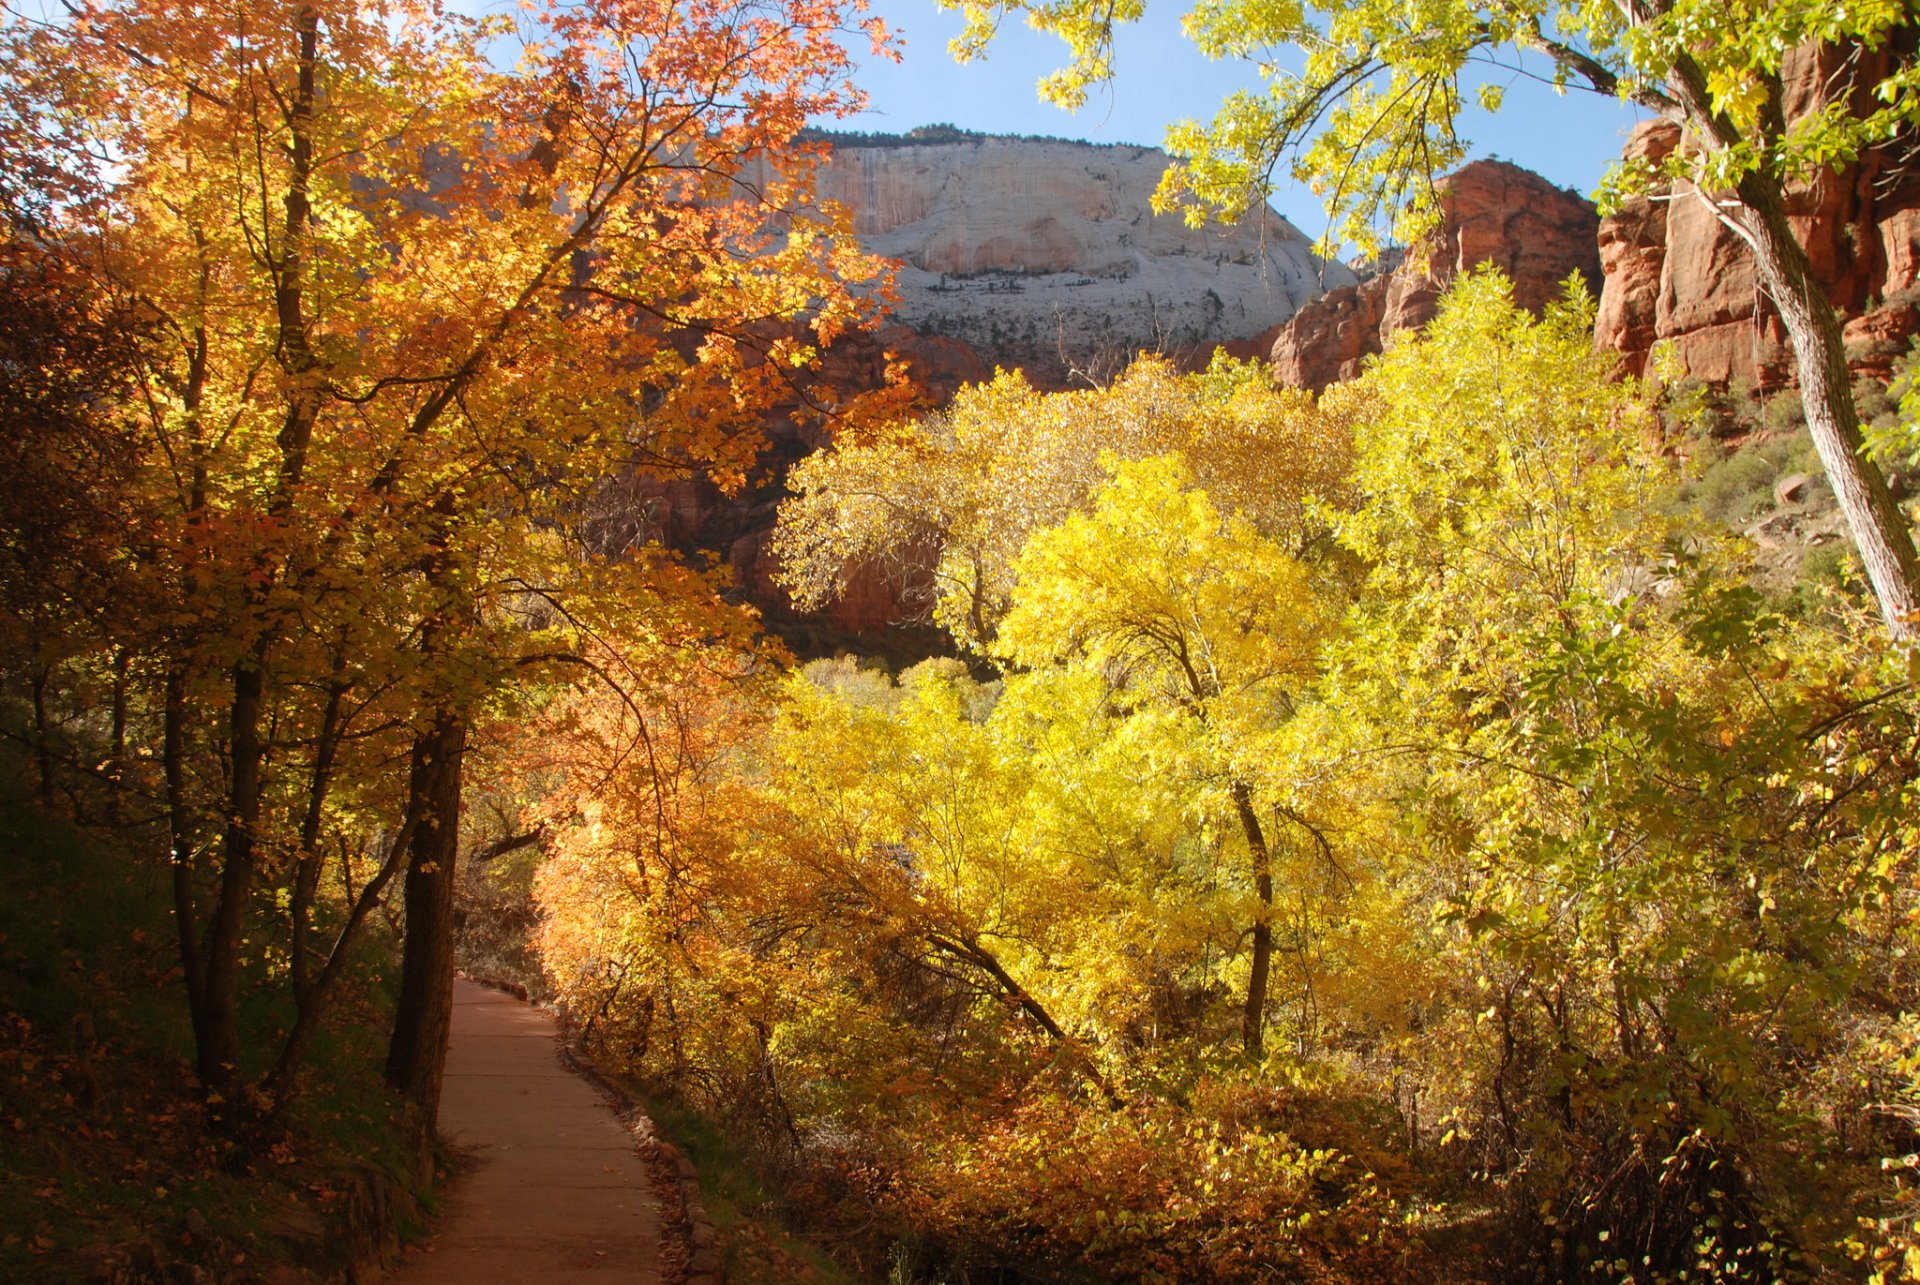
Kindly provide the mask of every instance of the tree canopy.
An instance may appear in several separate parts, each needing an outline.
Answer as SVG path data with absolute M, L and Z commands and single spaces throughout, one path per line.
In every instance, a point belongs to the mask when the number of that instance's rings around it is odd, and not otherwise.
M 731 1120 L 812 1187 L 809 1211 L 860 1243 L 878 1218 L 937 1271 L 961 1267 L 1251 1281 L 1282 1275 L 1524 1280 L 1896 1278 L 1912 1249 L 1899 1170 L 1911 1092 L 1911 912 L 1914 713 L 1906 663 L 1846 600 L 1788 606 L 1755 589 L 1742 545 L 1681 506 L 1683 471 L 1654 397 L 1591 350 L 1592 301 L 1577 293 L 1536 319 L 1488 272 L 1459 282 L 1435 322 L 1321 401 L 1267 401 L 1277 468 L 1257 485 L 1234 469 L 1232 421 L 1190 413 L 1237 386 L 1145 363 L 1114 387 L 1185 389 L 1178 451 L 1143 449 L 1117 414 L 1111 442 L 1011 545 L 991 635 L 950 616 L 976 667 L 934 659 L 895 677 L 848 660 L 815 662 L 787 681 L 764 724 L 700 777 L 642 772 L 558 826 L 567 856 L 541 887 L 569 1001 L 599 1014 L 606 1045 Z M 848 497 L 929 495 L 872 467 L 884 452 L 926 451 L 958 543 L 975 538 L 959 517 L 1052 418 L 1102 403 L 1084 393 L 1039 396 L 1006 381 L 974 394 L 965 455 L 938 422 L 821 457 L 785 520 L 805 525 L 822 561 L 855 544 L 869 557 L 943 537 L 938 523 L 878 521 Z M 1351 466 L 1312 483 L 1288 470 L 1287 436 L 1310 422 Z M 677 834 L 689 784 L 704 799 L 696 844 Z M 1444 1228 L 1473 1219 L 1471 1266 Z M 1857 1125 L 1879 1101 L 1892 1132 Z M 638 913 L 672 887 L 669 917 Z
M 203 1165 L 275 1164 L 319 1050 L 391 990 L 384 1051 L 353 1054 L 425 1181 L 457 957 L 563 1002 L 582 1048 L 686 1108 L 862 1270 L 902 1280 L 1896 1281 L 1920 1264 L 1920 972 L 1920 671 L 1888 587 L 1817 576 L 1779 594 L 1747 541 L 1690 505 L 1689 480 L 1717 445 L 1685 423 L 1686 399 L 1622 375 L 1591 343 L 1594 301 L 1578 286 L 1534 316 L 1495 271 L 1463 273 L 1431 323 L 1325 394 L 1274 388 L 1262 366 L 1223 360 L 1193 374 L 1144 355 L 1108 387 L 1045 395 L 1007 373 L 921 418 L 826 382 L 823 347 L 875 313 L 883 272 L 812 199 L 806 119 L 855 105 L 839 40 L 859 9 L 815 0 L 585 0 L 475 21 L 424 5 L 75 3 L 56 21 L 0 25 L 0 233 L 0 734 L 21 744 L 40 809 L 120 832 L 127 887 L 166 897 L 175 940 L 130 942 L 161 963 L 183 1019 L 166 1074 L 191 1083 Z M 917 591 L 953 649 L 895 673 L 850 656 L 798 662 L 762 635 L 725 569 L 605 532 L 628 482 L 742 484 L 774 414 L 830 425 L 832 443 L 797 468 L 772 541 L 796 597 L 819 604 L 872 563 Z M 1689 18 L 1746 51 L 1694 48 L 1676 9 L 1433 10 L 1426 54 L 1389 7 L 1207 9 L 1196 22 L 1377 36 L 1341 110 L 1411 111 L 1383 58 L 1443 93 L 1463 48 L 1543 41 L 1571 75 L 1635 74 L 1670 98 L 1702 67 L 1729 128 L 1756 112 L 1730 67 L 1772 84 L 1762 27 L 1806 57 L 1812 8 Z M 1779 306 L 1826 335 L 1780 231 L 1783 170 L 1687 171 L 1750 234 Z M 81 1059 L 0 1012 L 0 1070 L 84 1097 Z M 0 966 L 86 982 L 86 962 L 8 940 Z M 1868 66 L 1878 11 L 1829 17 L 1897 104 L 1905 73 Z M 1819 399 L 1820 361 L 1802 367 L 1813 438 L 1831 448 L 1846 407 Z M 1851 97 L 1830 130 L 1833 157 L 1885 125 Z M 0 1238 L 0 1272 L 42 1252 L 35 1229 Z
M 783 580 L 800 605 L 818 605 L 839 592 L 850 569 L 875 564 L 923 602 L 934 621 L 971 645 L 989 642 L 1008 607 L 1015 562 L 1030 536 L 1070 514 L 1104 479 L 1103 454 L 1129 459 L 1186 451 L 1197 476 L 1266 532 L 1298 552 L 1324 533 L 1307 502 L 1313 494 L 1338 490 L 1346 464 L 1345 441 L 1336 416 L 1318 409 L 1307 395 L 1273 388 L 1260 365 L 1221 358 L 1203 375 L 1183 376 L 1162 359 L 1140 360 L 1109 387 L 1047 396 L 1034 390 L 1017 371 L 962 390 L 945 411 L 879 434 L 845 436 L 794 468 L 775 541 Z
M 1890 629 L 1904 639 L 1920 628 L 1920 563 L 1909 523 L 1864 447 L 1838 319 L 1787 215 L 1789 187 L 1830 181 L 1873 148 L 1905 148 L 1920 122 L 1920 71 L 1909 6 L 1893 3 L 1833 6 L 1805 0 L 1756 8 L 1702 0 L 1410 4 L 1403 0 L 1205 0 L 1185 17 L 1186 32 L 1208 55 L 1252 60 L 1266 82 L 1266 93 L 1235 92 L 1207 126 L 1186 122 L 1169 129 L 1168 146 L 1181 161 L 1166 174 L 1158 200 L 1200 222 L 1211 210 L 1237 214 L 1291 177 L 1324 198 L 1332 224 L 1328 242 L 1377 249 L 1383 223 L 1414 243 L 1438 214 L 1433 180 L 1468 155 L 1458 128 L 1470 67 L 1507 56 L 1563 92 L 1570 87 L 1631 100 L 1681 126 L 1684 140 L 1659 166 L 1615 166 L 1606 188 L 1613 195 L 1675 180 L 1680 199 L 1700 199 L 1752 252 L 1760 284 L 1788 331 L 1812 435 Z M 1071 0 L 946 0 L 968 18 L 955 52 L 964 58 L 984 52 L 1000 22 L 1015 14 L 1066 42 L 1070 63 L 1040 85 L 1043 96 L 1076 107 L 1089 85 L 1110 75 L 1113 31 L 1145 12 L 1141 0 L 1119 5 Z M 1497 111 L 1504 93 L 1492 86 L 1477 94 L 1480 105 Z
M 70 5 L 50 22 L 10 14 L 0 33 L 0 133 L 30 181 L 4 187 L 11 249 L 40 274 L 8 273 L 8 287 L 57 311 L 75 282 L 129 319 L 128 344 L 88 387 L 50 341 L 27 358 L 49 381 L 43 450 L 114 485 L 108 530 L 90 533 L 87 602 L 45 558 L 14 569 L 40 620 L 66 631 L 69 671 L 111 667 L 116 717 L 159 751 L 182 966 L 208 1092 L 229 1103 L 284 1100 L 346 951 L 390 882 L 405 881 L 405 968 L 388 1072 L 430 1126 L 444 1045 L 464 755 L 526 692 L 606 671 L 587 643 L 648 601 L 714 601 L 713 586 L 642 555 L 610 566 L 586 540 L 586 498 L 620 473 L 706 475 L 731 488 L 758 453 L 766 415 L 832 338 L 872 313 L 847 285 L 879 274 L 840 225 L 811 209 L 807 121 L 857 104 L 839 37 L 858 17 L 833 2 L 526 5 L 512 18 L 471 18 L 405 0 L 394 4 Z M 243 1046 L 235 1009 L 264 917 L 277 921 L 296 1017 L 276 1055 Z M 347 867 L 345 904 L 326 904 L 320 874 L 331 851 Z M 61 320 L 73 349 L 103 347 L 94 313 Z M 619 630 L 628 663 L 645 666 L 645 625 Z M 104 434 L 113 452 L 79 453 Z

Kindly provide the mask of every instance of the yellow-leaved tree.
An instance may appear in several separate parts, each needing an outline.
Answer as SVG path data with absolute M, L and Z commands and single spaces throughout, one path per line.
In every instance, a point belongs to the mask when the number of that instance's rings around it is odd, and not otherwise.
M 1017 371 L 962 390 L 945 412 L 871 436 L 852 435 L 797 465 L 788 482 L 798 495 L 783 505 L 774 544 L 782 563 L 781 578 L 801 606 L 819 606 L 843 590 L 849 570 L 870 563 L 920 595 L 933 620 L 966 647 L 989 645 L 1014 592 L 1014 564 L 1029 537 L 1079 509 L 1104 478 L 1102 455 L 1130 460 L 1173 451 L 1184 453 L 1200 482 L 1225 504 L 1301 553 L 1325 533 L 1308 511 L 1307 497 L 1337 493 L 1346 467 L 1344 428 L 1301 391 L 1275 389 L 1260 365 L 1221 358 L 1204 374 L 1182 375 L 1162 358 L 1142 357 L 1107 388 L 1051 394 L 1035 391 Z
M 996 641 L 996 653 L 1017 666 L 1081 666 L 1107 681 L 1117 713 L 1148 723 L 1168 747 L 1167 761 L 1230 814 L 1244 846 L 1251 943 L 1242 1024 L 1244 1051 L 1257 1062 L 1262 1056 L 1273 951 L 1274 875 L 1269 801 L 1256 796 L 1253 782 L 1241 766 L 1248 740 L 1291 714 L 1313 684 L 1319 646 L 1332 618 L 1301 562 L 1244 516 L 1221 514 L 1177 455 L 1112 465 L 1112 478 L 1094 494 L 1091 510 L 1035 534 L 1016 564 L 1017 594 Z
M 1746 580 L 1742 545 L 1690 518 L 1645 392 L 1593 352 L 1583 296 L 1529 317 L 1491 272 L 1463 279 L 1434 323 L 1316 404 L 1246 389 L 1237 371 L 1183 377 L 1149 364 L 1103 393 L 1042 397 L 1007 380 L 973 397 L 967 449 L 937 426 L 846 446 L 814 467 L 791 517 L 827 584 L 850 551 L 931 550 L 961 569 L 939 585 L 989 681 L 946 659 L 894 678 L 843 662 L 816 662 L 704 788 L 726 792 L 734 821 L 690 862 L 684 901 L 652 928 L 633 874 L 658 818 L 635 806 L 631 832 L 585 807 L 566 844 L 586 895 L 547 883 L 575 989 L 615 1032 L 647 1030 L 645 1067 L 673 1074 L 707 1110 L 761 1130 L 847 1232 L 947 1268 L 1221 1280 L 1496 1277 L 1503 1280 L 1828 1279 L 1865 1268 L 1891 1280 L 1913 1249 L 1900 1175 L 1916 1101 L 1915 706 L 1901 658 L 1857 617 L 1771 603 Z M 1042 433 L 1157 385 L 1176 411 L 1110 452 Z M 1241 397 L 1275 416 L 1237 438 L 1204 415 Z M 1219 467 L 1232 441 L 1279 443 L 1273 469 Z M 1320 433 L 1337 446 L 1330 483 L 1287 451 Z M 1027 509 L 987 484 L 1025 469 L 1044 479 Z
M 1389 350 L 1353 390 L 1357 507 L 1336 520 L 1341 539 L 1369 568 L 1322 692 L 1347 746 L 1394 768 L 1370 779 L 1398 823 L 1375 831 L 1383 866 L 1417 927 L 1429 985 L 1408 997 L 1418 1037 L 1396 1047 L 1443 1152 L 1483 1171 L 1507 1212 L 1500 1272 L 1516 1277 L 1591 1278 L 1628 1241 L 1651 1269 L 1747 1279 L 1816 1277 L 1845 1260 L 1850 1201 L 1871 1187 L 1873 1156 L 1850 1126 L 1825 1124 L 1866 1108 L 1861 1092 L 1886 1092 L 1891 1065 L 1867 1049 L 1908 1039 L 1885 990 L 1912 984 L 1899 960 L 1914 927 L 1902 904 L 1920 836 L 1902 812 L 1913 796 L 1912 705 L 1875 631 L 1783 615 L 1743 580 L 1740 549 L 1674 507 L 1679 478 L 1643 392 L 1590 350 L 1591 301 L 1578 295 L 1536 320 L 1513 304 L 1505 280 L 1488 271 L 1462 281 L 1425 335 Z

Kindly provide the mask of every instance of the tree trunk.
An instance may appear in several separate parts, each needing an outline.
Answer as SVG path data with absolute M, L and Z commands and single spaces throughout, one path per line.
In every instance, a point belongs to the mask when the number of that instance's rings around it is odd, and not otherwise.
M 1910 640 L 1920 631 L 1920 563 L 1908 524 L 1877 466 L 1866 457 L 1840 323 L 1787 219 L 1779 183 L 1768 176 L 1751 174 L 1741 180 L 1736 191 L 1744 208 L 1736 219 L 1748 234 L 1761 282 L 1775 305 L 1794 347 L 1801 393 L 1809 429 L 1883 615 L 1895 639 Z
M 37 644 L 34 648 L 35 657 L 30 676 L 31 705 L 34 723 L 34 742 L 38 777 L 36 795 L 42 806 L 51 806 L 54 798 L 54 776 L 47 706 L 47 695 L 50 679 L 50 667 L 39 659 Z
M 128 704 L 130 676 L 130 653 L 124 646 L 116 649 L 114 657 L 114 674 L 111 695 L 111 776 L 107 806 L 108 823 L 118 826 L 124 819 L 123 794 L 126 783 L 128 756 Z
M 229 717 L 228 756 L 230 773 L 219 889 L 207 927 L 202 1036 L 197 1050 L 198 1070 L 204 1088 L 222 1096 L 237 1076 L 240 1054 L 237 1020 L 237 995 L 241 948 L 257 856 L 257 841 L 265 747 L 260 731 L 264 708 L 265 668 L 270 642 L 263 637 L 232 672 L 232 706 Z
M 343 676 L 345 649 L 336 652 L 334 671 L 316 742 L 306 806 L 299 833 L 299 849 L 289 907 L 291 979 L 297 1007 L 306 1009 L 312 992 L 311 958 L 312 905 L 317 891 L 322 865 L 319 841 L 341 730 L 341 709 L 346 687 Z
M 995 956 L 974 940 L 946 937 L 936 933 L 928 936 L 929 943 L 956 959 L 972 964 L 988 974 L 1000 988 L 1006 1000 L 1028 1016 L 1068 1053 L 1084 1076 L 1101 1092 L 1113 1109 L 1117 1110 L 1125 1106 L 1125 1100 L 1101 1070 L 1092 1055 L 1062 1028 L 1047 1009 L 1002 966 Z
M 193 880 L 193 837 L 185 780 L 186 730 L 185 677 L 177 665 L 166 674 L 164 694 L 162 756 L 169 835 L 169 853 L 177 942 L 197 1050 L 206 1045 L 204 972 L 198 936 L 197 910 Z
M 420 822 L 424 800 L 417 795 L 409 799 L 406 815 L 380 868 L 356 894 L 349 881 L 346 888 L 349 913 L 336 934 L 321 970 L 300 997 L 295 1021 L 282 1046 L 281 1051 L 263 1085 L 275 1111 L 282 1111 L 290 1100 L 312 1040 L 328 1007 L 363 922 L 377 905 L 383 891 L 411 849 L 412 838 Z
M 400 987 L 386 1067 L 386 1078 L 410 1103 L 415 1140 L 424 1152 L 436 1123 L 451 1018 L 455 893 L 463 762 L 468 728 L 461 714 L 442 709 L 429 729 L 416 737 L 411 766 L 411 793 L 420 800 L 421 817 L 412 834 L 405 883 L 405 934 Z
M 1243 1014 L 1243 1046 L 1247 1057 L 1256 1063 L 1264 1058 L 1264 1022 L 1272 965 L 1273 944 L 1272 919 L 1274 892 L 1270 851 L 1261 825 L 1252 805 L 1250 790 L 1244 783 L 1234 783 L 1232 796 L 1251 858 L 1254 887 L 1259 904 L 1252 930 L 1252 955 L 1248 987 Z
M 1720 216 L 1746 236 L 1761 285 L 1776 307 L 1793 346 L 1802 400 L 1809 431 L 1891 634 L 1901 641 L 1911 640 L 1920 629 L 1920 563 L 1908 525 L 1879 470 L 1865 454 L 1839 320 L 1787 218 L 1781 180 L 1764 172 L 1749 172 L 1738 180 L 1731 200 L 1719 201 L 1702 191 Z M 1736 122 L 1716 109 L 1706 76 L 1694 58 L 1680 52 L 1667 75 L 1667 86 L 1688 127 L 1709 146 L 1726 150 L 1749 142 Z M 1780 137 L 1788 129 L 1779 77 L 1768 77 L 1763 112 L 1766 133 Z

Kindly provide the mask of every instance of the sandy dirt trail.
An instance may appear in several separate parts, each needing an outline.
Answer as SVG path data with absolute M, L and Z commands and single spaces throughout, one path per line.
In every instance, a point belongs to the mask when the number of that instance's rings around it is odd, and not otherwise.
M 556 1059 L 557 1029 L 552 1017 L 497 991 L 459 980 L 455 991 L 451 1041 L 440 1119 L 442 1132 L 472 1159 L 472 1167 L 454 1183 L 434 1235 L 387 1279 L 406 1285 L 480 1285 L 586 1280 L 657 1283 L 660 1223 L 647 1173 L 630 1136 L 597 1091 Z

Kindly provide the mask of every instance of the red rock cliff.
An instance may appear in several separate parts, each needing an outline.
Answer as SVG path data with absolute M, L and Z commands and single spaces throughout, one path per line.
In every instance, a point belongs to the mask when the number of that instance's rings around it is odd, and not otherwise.
M 1697 191 L 1683 182 L 1650 198 L 1634 198 L 1601 224 L 1600 253 L 1605 280 L 1596 334 L 1597 346 L 1621 354 L 1628 369 L 1643 373 L 1653 344 L 1672 341 L 1687 372 L 1718 384 L 1741 379 L 1764 391 L 1793 382 L 1792 359 L 1780 321 L 1758 288 L 1748 252 Z M 1789 188 L 1789 215 L 1833 303 L 1847 321 L 1848 347 L 1857 367 L 1885 378 L 1891 359 L 1903 352 L 1919 318 L 1912 298 L 1920 281 L 1920 179 L 1908 174 L 1887 153 L 1871 153 L 1859 163 Z M 1865 55 L 1852 70 L 1833 51 L 1808 49 L 1792 54 L 1785 69 L 1787 115 L 1795 120 L 1886 74 L 1885 55 Z M 1659 161 L 1679 145 L 1679 130 L 1664 121 L 1640 125 L 1627 144 L 1627 157 Z
M 1516 297 L 1525 306 L 1537 310 L 1557 294 L 1566 278 L 1578 270 L 1597 286 L 1601 264 L 1595 247 L 1599 221 L 1592 204 L 1531 172 L 1503 161 L 1475 161 L 1440 182 L 1442 224 L 1428 248 L 1424 270 L 1409 262 L 1355 286 L 1335 290 L 1301 307 L 1293 319 L 1274 332 L 1269 350 L 1276 377 L 1283 383 L 1317 389 L 1359 375 L 1363 359 L 1380 352 L 1388 335 L 1424 324 L 1434 316 L 1440 295 L 1457 275 L 1481 264 L 1494 263 L 1514 281 Z

